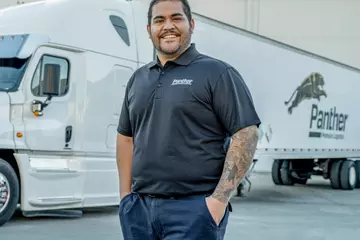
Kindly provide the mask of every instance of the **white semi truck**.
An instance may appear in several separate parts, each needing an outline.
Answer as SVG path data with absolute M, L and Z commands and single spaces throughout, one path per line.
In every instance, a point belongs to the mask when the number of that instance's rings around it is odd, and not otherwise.
M 143 1 L 107 0 L 96 1 L 80 0 L 48 0 L 4 9 L 0 12 L 0 226 L 10 219 L 18 204 L 24 213 L 38 211 L 119 205 L 119 188 L 115 156 L 116 130 L 127 81 L 136 69 L 154 59 L 154 49 L 146 31 L 148 5 Z M 317 56 L 199 15 L 195 14 L 196 28 L 193 39 L 200 51 L 227 61 L 239 70 L 249 87 L 262 122 L 260 130 L 261 135 L 255 157 L 268 156 L 274 158 L 273 179 L 276 184 L 306 183 L 311 175 L 321 175 L 330 180 L 334 188 L 352 189 L 359 184 L 360 130 L 360 116 L 356 106 L 360 99 L 356 89 L 360 89 L 360 70 Z

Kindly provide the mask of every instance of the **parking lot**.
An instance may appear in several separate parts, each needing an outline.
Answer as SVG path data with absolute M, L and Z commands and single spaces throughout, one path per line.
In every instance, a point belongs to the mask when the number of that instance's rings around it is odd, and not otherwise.
M 232 200 L 234 211 L 230 217 L 227 234 L 225 239 L 230 240 L 248 239 L 255 240 L 271 239 L 282 240 L 298 240 L 303 239 L 320 240 L 357 239 L 360 235 L 360 190 L 348 191 L 332 190 L 328 181 L 318 178 L 311 180 L 307 186 L 300 186 L 286 187 L 273 185 L 270 174 L 256 174 L 251 177 L 253 184 L 251 192 L 244 198 L 236 198 Z M 113 240 L 122 240 L 116 208 L 102 208 L 84 212 L 82 218 L 51 218 L 47 217 L 25 218 L 18 214 L 8 223 L 0 229 L 0 240 L 15 240 L 19 239 L 36 240 L 50 239 L 55 240 L 75 240 L 83 239 L 90 240 L 94 239 Z

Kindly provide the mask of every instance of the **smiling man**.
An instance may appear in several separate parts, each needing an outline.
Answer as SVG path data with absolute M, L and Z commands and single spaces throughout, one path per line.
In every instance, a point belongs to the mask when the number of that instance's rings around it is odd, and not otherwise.
M 253 104 L 251 95 L 239 72 L 225 62 L 200 53 L 190 41 L 195 26 L 188 0 L 152 0 L 149 7 L 147 31 L 157 51 L 157 60 L 138 69 L 128 82 L 118 127 L 117 148 L 117 160 L 120 183 L 120 194 L 121 198 L 119 214 L 124 239 L 155 240 L 196 240 L 201 239 L 212 240 L 223 239 L 231 209 L 230 201 L 231 194 L 236 188 L 251 164 L 258 140 L 257 129 L 260 121 Z M 231 136 L 232 141 L 226 152 L 224 149 L 224 142 L 227 136 Z

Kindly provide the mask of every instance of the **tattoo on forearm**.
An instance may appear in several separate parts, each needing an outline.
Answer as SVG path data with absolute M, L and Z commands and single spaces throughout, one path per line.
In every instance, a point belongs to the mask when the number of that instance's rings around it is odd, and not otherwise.
M 236 133 L 232 137 L 232 142 L 229 148 L 227 153 L 221 178 L 212 196 L 213 197 L 226 204 L 230 199 L 232 191 L 236 189 L 239 183 L 244 177 L 252 162 L 257 145 L 258 139 L 258 130 L 256 126 L 250 126 L 250 127 L 243 129 Z

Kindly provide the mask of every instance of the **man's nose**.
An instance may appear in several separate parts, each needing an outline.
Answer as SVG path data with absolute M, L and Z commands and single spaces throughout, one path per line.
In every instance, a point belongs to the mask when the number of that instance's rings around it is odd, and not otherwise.
M 168 29 L 166 30 L 170 29 L 173 29 L 174 28 L 174 24 L 172 20 L 166 20 L 164 23 L 164 29 Z

